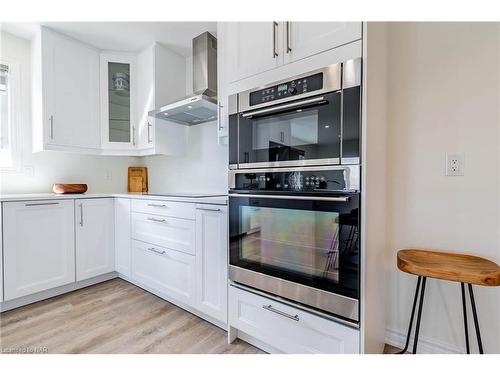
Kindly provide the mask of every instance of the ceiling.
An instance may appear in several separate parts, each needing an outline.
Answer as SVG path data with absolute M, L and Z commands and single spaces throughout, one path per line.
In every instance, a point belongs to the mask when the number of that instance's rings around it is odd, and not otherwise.
M 191 55 L 191 43 L 192 39 L 203 32 L 208 31 L 216 35 L 216 22 L 44 22 L 40 23 L 2 23 L 3 30 L 24 38 L 32 38 L 40 24 L 104 50 L 115 50 L 136 52 L 141 50 L 155 42 L 159 42 L 179 54 L 185 56 Z

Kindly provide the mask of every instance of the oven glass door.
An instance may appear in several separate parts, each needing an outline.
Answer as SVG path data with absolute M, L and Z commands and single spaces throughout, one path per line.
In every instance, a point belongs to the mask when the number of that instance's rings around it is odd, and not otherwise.
M 323 95 L 324 99 L 318 103 L 281 111 L 273 111 L 273 107 L 268 107 L 273 113 L 266 113 L 249 116 L 245 113 L 239 114 L 239 122 L 238 141 L 239 145 L 238 160 L 240 165 L 267 166 L 294 165 L 314 164 L 315 160 L 322 159 L 323 164 L 339 164 L 340 157 L 341 113 L 341 92 L 335 92 Z
M 315 288 L 358 299 L 359 281 L 359 193 L 346 195 L 349 199 L 345 202 L 308 199 L 293 199 L 281 197 L 246 197 L 242 194 L 237 196 L 230 195 L 230 264 L 239 267 Z

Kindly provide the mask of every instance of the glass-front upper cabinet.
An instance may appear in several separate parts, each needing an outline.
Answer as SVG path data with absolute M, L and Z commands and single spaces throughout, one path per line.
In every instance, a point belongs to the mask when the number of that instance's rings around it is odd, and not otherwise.
M 103 53 L 100 58 L 101 100 L 101 114 L 102 146 L 106 149 L 134 149 L 136 145 L 136 89 L 137 91 L 135 59 L 134 56 L 126 54 L 110 53 Z

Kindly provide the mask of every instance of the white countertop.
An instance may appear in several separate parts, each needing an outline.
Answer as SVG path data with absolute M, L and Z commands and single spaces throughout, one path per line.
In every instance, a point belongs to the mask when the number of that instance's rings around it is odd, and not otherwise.
M 21 201 L 47 200 L 58 199 L 79 199 L 102 198 L 112 198 L 116 197 L 134 199 L 144 199 L 170 201 L 184 202 L 206 204 L 210 204 L 227 205 L 228 198 L 227 195 L 219 194 L 213 194 L 215 195 L 200 193 L 198 194 L 204 197 L 190 197 L 181 193 L 177 196 L 173 193 L 168 193 L 168 196 L 143 193 L 104 193 L 100 194 L 96 193 L 72 194 L 37 193 L 33 194 L 12 194 L 0 195 L 0 202 Z

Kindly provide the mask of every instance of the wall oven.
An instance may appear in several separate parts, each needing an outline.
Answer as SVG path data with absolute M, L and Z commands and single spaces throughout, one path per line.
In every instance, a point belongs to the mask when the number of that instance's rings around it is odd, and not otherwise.
M 229 132 L 229 169 L 261 168 L 319 165 L 359 164 L 360 152 L 361 75 L 361 58 L 333 65 L 268 85 L 236 94 L 230 97 Z
M 359 222 L 360 208 L 360 165 L 352 166 L 305 167 L 233 170 L 229 172 L 230 187 L 229 192 L 229 276 L 232 281 L 302 305 L 306 307 L 356 323 L 359 323 L 359 278 L 360 240 Z

